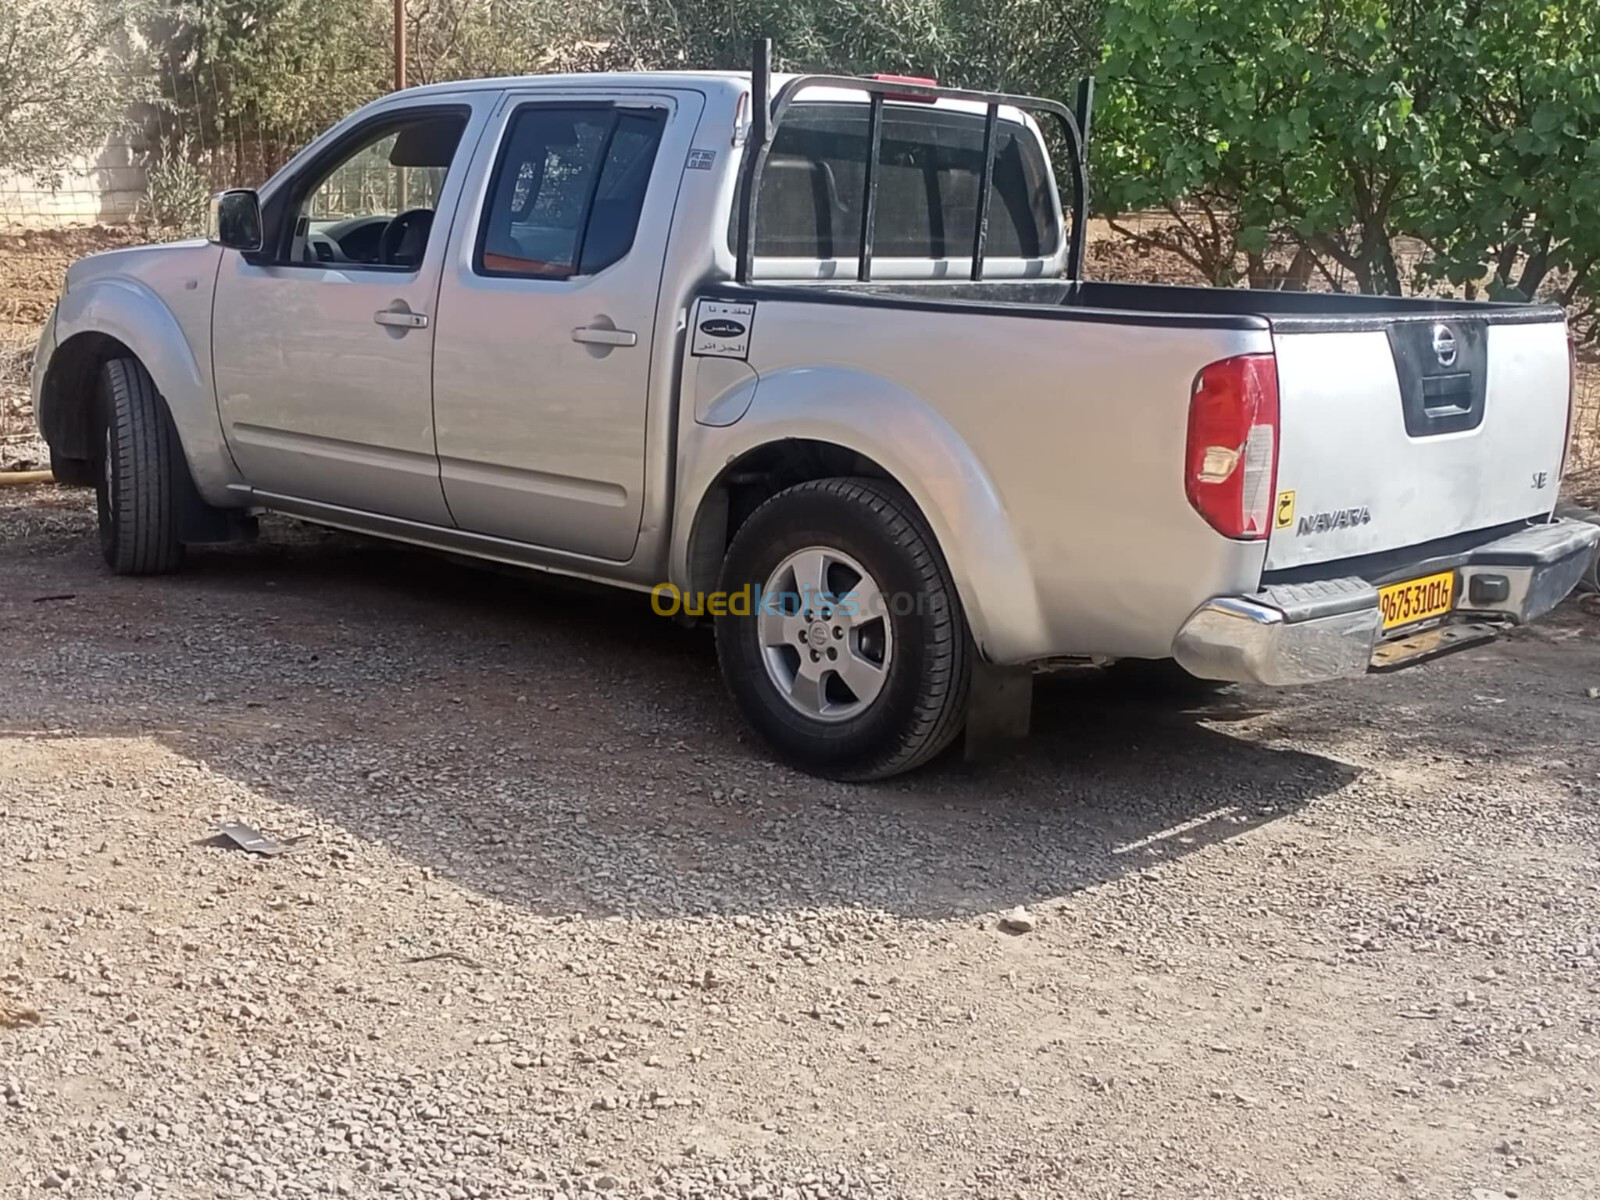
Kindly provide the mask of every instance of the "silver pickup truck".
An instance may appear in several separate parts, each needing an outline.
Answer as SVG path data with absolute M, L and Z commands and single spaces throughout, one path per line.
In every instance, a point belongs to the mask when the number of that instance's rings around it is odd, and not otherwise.
M 1087 86 L 1072 109 L 1047 100 L 945 89 L 914 79 L 770 76 L 760 55 L 753 72 L 552 76 L 453 83 L 400 92 L 366 106 L 307 147 L 260 190 L 216 197 L 209 240 L 101 253 L 74 264 L 38 352 L 33 381 L 37 415 L 62 482 L 97 487 L 104 559 L 119 574 L 173 571 L 189 545 L 249 536 L 262 510 L 443 551 L 649 591 L 658 612 L 714 619 L 720 665 L 736 706 L 779 755 L 811 772 L 852 780 L 887 776 L 924 763 L 965 733 L 971 753 L 1026 730 L 1032 672 L 1058 663 L 1150 660 L 1181 679 L 1299 685 L 1417 662 L 1539 616 L 1564 598 L 1585 567 L 1600 528 L 1553 519 L 1573 403 L 1569 340 L 1558 308 L 1093 283 L 1085 280 Z

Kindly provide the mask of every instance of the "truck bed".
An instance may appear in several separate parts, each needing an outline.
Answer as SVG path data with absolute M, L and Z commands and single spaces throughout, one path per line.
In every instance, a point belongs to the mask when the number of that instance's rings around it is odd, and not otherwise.
M 1285 332 L 1382 327 L 1397 320 L 1468 319 L 1500 325 L 1562 321 L 1560 306 L 1306 291 L 1266 290 L 1050 279 L 1046 280 L 957 280 L 789 283 L 737 289 L 792 299 L 797 288 L 814 298 L 849 303 L 869 302 L 979 305 L 1068 311 L 1064 313 L 1041 312 L 1033 315 L 1075 315 L 1082 319 L 1186 324 L 1197 322 L 1212 326 L 1258 328 L 1264 323 Z
M 928 401 L 972 443 L 1003 496 L 1024 476 L 1050 478 L 1054 503 L 1035 493 L 1007 504 L 1014 513 L 1041 509 L 1059 514 L 1074 532 L 1028 533 L 1060 559 L 1133 576 L 1128 556 L 1175 554 L 1179 545 L 1256 546 L 1255 580 L 1363 577 L 1373 563 L 1402 564 L 1443 544 L 1475 544 L 1548 517 L 1556 501 L 1570 410 L 1569 363 L 1563 313 L 1555 306 L 1037 279 L 1033 280 L 814 282 L 716 289 L 771 313 L 755 319 L 751 363 L 760 372 L 787 367 L 805 329 L 819 337 L 811 356 L 896 380 Z M 1183 500 L 1185 426 L 1198 371 L 1230 352 L 1271 353 L 1274 385 L 1271 474 L 1259 482 L 1271 504 L 1266 526 L 1239 540 L 1223 539 L 1174 504 Z M 1087 531 L 1117 531 L 1102 541 Z

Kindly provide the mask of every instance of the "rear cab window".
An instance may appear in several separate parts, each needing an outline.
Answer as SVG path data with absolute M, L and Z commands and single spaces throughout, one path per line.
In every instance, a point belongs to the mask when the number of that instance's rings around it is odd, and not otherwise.
M 793 266 L 856 258 L 860 243 L 870 107 L 861 101 L 801 101 L 793 105 L 777 129 L 761 179 L 754 243 L 756 259 L 793 260 Z M 878 167 L 874 259 L 967 260 L 972 252 L 983 163 L 984 113 L 929 105 L 889 103 L 884 106 Z M 1063 236 L 1053 179 L 1036 129 L 1013 116 L 998 121 L 986 251 L 989 275 L 1012 273 L 998 269 L 1004 260 L 1049 260 L 1061 252 Z M 730 243 L 737 241 L 737 210 L 730 226 Z

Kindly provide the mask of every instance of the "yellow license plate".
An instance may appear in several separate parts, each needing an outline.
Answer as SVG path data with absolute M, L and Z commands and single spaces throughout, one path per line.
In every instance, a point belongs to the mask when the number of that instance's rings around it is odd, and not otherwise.
M 1379 588 L 1379 603 L 1384 631 L 1449 613 L 1453 607 L 1455 591 L 1455 576 L 1453 572 L 1445 572 Z

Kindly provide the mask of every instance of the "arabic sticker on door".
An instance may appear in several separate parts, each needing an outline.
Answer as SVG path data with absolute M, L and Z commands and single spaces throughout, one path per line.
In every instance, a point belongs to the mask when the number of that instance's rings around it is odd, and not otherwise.
M 747 359 L 756 304 L 752 303 L 734 303 L 704 299 L 697 302 L 691 326 L 691 353 L 695 355 Z

